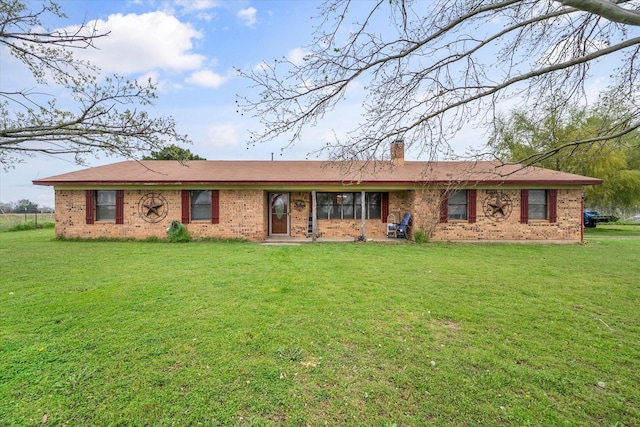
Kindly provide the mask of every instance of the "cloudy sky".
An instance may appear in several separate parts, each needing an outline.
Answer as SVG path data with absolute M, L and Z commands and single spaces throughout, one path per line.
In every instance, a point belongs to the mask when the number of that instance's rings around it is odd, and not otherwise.
M 82 51 L 77 55 L 100 67 L 103 73 L 117 73 L 131 79 L 152 79 L 158 86 L 158 98 L 154 106 L 146 109 L 152 116 L 174 116 L 180 133 L 187 134 L 194 143 L 189 148 L 195 153 L 208 159 L 249 159 L 268 160 L 272 157 L 283 160 L 304 159 L 331 137 L 332 132 L 352 127 L 359 114 L 358 93 L 352 93 L 346 102 L 330 115 L 317 127 L 307 132 L 301 142 L 290 148 L 285 139 L 268 145 L 248 146 L 248 130 L 257 127 L 257 120 L 239 114 L 236 110 L 236 96 L 252 93 L 247 81 L 236 76 L 235 69 L 251 70 L 262 62 L 287 57 L 293 61 L 300 60 L 304 54 L 302 47 L 310 42 L 318 13 L 316 1 L 180 0 L 57 0 L 68 19 L 45 22 L 50 28 L 72 27 L 84 22 L 95 21 L 99 31 L 110 32 L 109 36 L 96 41 L 97 49 Z M 81 169 L 71 158 L 39 157 L 29 159 L 8 171 L 0 169 L 0 202 L 14 202 L 26 198 L 44 206 L 54 206 L 53 188 L 32 185 L 32 180 Z M 0 90 L 18 90 L 33 87 L 27 69 L 4 51 L 0 49 Z M 454 144 L 462 149 L 479 143 L 477 131 L 460 132 Z M 87 160 L 90 167 L 121 160 L 102 155 Z M 367 7 L 369 2 L 359 2 L 358 7 Z
M 293 60 L 302 58 L 302 47 L 310 41 L 317 3 L 308 1 L 122 0 L 57 0 L 68 19 L 44 23 L 52 28 L 69 27 L 85 22 L 97 20 L 98 31 L 110 31 L 110 35 L 96 42 L 98 49 L 80 52 L 77 56 L 89 60 L 105 73 L 116 73 L 133 79 L 150 78 L 158 85 L 158 100 L 147 111 L 154 116 L 174 116 L 180 133 L 187 134 L 194 144 L 186 148 L 208 159 L 271 159 L 272 152 L 275 159 L 303 159 L 322 139 L 321 132 L 314 132 L 305 142 L 284 150 L 286 143 L 248 147 L 248 130 L 256 125 L 255 121 L 236 112 L 236 94 L 248 94 L 247 82 L 236 75 L 235 68 L 249 70 L 264 61 L 287 57 Z M 0 202 L 13 202 L 27 197 L 40 205 L 54 206 L 53 188 L 32 185 L 31 180 L 82 169 L 73 160 L 40 156 L 28 159 L 9 171 L 0 170 Z M 29 71 L 2 49 L 0 53 L 0 89 L 25 89 L 34 84 L 27 79 Z M 120 160 L 100 155 L 99 159 L 88 159 L 89 167 Z M 324 132 L 329 132 L 331 126 L 326 124 Z

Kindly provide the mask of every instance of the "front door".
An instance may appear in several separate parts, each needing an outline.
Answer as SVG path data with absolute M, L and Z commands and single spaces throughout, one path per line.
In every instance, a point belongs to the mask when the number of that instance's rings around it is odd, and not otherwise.
M 269 199 L 270 201 L 270 218 L 269 222 L 270 228 L 270 235 L 289 235 L 289 193 L 270 193 Z

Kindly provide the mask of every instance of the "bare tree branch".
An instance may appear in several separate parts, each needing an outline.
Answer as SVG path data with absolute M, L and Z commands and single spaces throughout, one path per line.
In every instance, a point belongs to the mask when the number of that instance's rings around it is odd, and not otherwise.
M 86 155 L 95 155 L 100 152 L 134 158 L 152 150 L 159 150 L 171 143 L 189 143 L 188 137 L 177 133 L 175 121 L 170 117 L 152 118 L 138 107 L 151 106 L 156 97 L 155 88 L 150 81 L 145 84 L 127 80 L 120 76 L 100 77 L 98 69 L 87 62 L 73 58 L 73 50 L 95 48 L 94 43 L 110 33 L 99 33 L 93 24 L 81 24 L 74 31 L 42 29 L 41 18 L 50 15 L 61 19 L 65 17 L 57 4 L 51 1 L 44 1 L 41 8 L 33 13 L 23 0 L 0 0 L 0 49 L 5 48 L 28 67 L 38 83 L 45 86 L 56 85 L 67 91 L 76 102 L 74 110 L 59 108 L 54 97 L 35 88 L 0 91 L 0 162 L 5 168 L 22 159 L 16 156 L 41 153 L 51 155 L 74 154 L 77 162 L 82 163 Z
M 633 10 L 623 8 L 617 5 L 615 1 L 601 0 L 558 0 L 558 2 L 571 7 L 601 16 L 611 21 L 631 25 L 640 26 L 640 12 Z M 625 3 L 630 0 L 620 1 L 617 3 Z
M 264 127 L 251 136 L 255 144 L 285 137 L 293 144 L 337 106 L 344 103 L 347 89 L 356 85 L 363 94 L 362 119 L 351 128 L 345 138 L 328 141 L 324 149 L 331 157 L 345 160 L 385 158 L 390 140 L 403 139 L 408 147 L 432 157 L 451 156 L 450 141 L 466 123 L 478 123 L 490 127 L 502 101 L 509 100 L 537 109 L 547 96 L 560 90 L 567 95 L 566 106 L 584 103 L 587 98 L 585 86 L 594 64 L 612 57 L 619 67 L 612 75 L 612 85 L 632 106 L 638 90 L 637 55 L 640 45 L 640 33 L 634 25 L 613 18 L 611 8 L 601 15 L 594 12 L 600 1 L 569 2 L 546 0 L 505 0 L 490 2 L 475 0 L 445 0 L 437 2 L 401 1 L 381 1 L 364 8 L 362 3 L 332 0 L 321 9 L 321 20 L 303 63 L 295 64 L 285 59 L 275 61 L 249 72 L 240 72 L 259 92 L 257 96 L 241 96 L 238 101 L 243 111 L 254 115 Z M 617 14 L 637 15 L 636 2 L 611 2 Z M 630 126 L 640 122 L 638 113 Z

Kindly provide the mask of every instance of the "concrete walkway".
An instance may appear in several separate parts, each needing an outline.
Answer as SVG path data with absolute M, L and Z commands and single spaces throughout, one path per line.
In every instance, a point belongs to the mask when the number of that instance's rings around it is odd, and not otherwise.
M 350 238 L 318 238 L 314 241 L 311 237 L 305 238 L 282 236 L 270 236 L 261 243 L 264 245 L 292 245 L 314 243 L 346 243 L 350 242 L 355 243 L 366 243 L 370 242 L 392 244 L 406 244 L 412 242 L 408 240 L 400 238 L 382 238 L 368 239 L 364 242 L 352 237 Z

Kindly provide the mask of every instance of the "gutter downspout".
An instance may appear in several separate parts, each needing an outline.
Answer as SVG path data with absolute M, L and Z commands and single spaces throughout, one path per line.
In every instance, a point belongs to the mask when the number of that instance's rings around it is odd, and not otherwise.
M 580 224 L 581 224 L 580 228 L 580 232 L 581 240 L 580 238 L 581 243 L 584 243 L 584 192 L 582 192 L 581 202 L 580 217 Z

